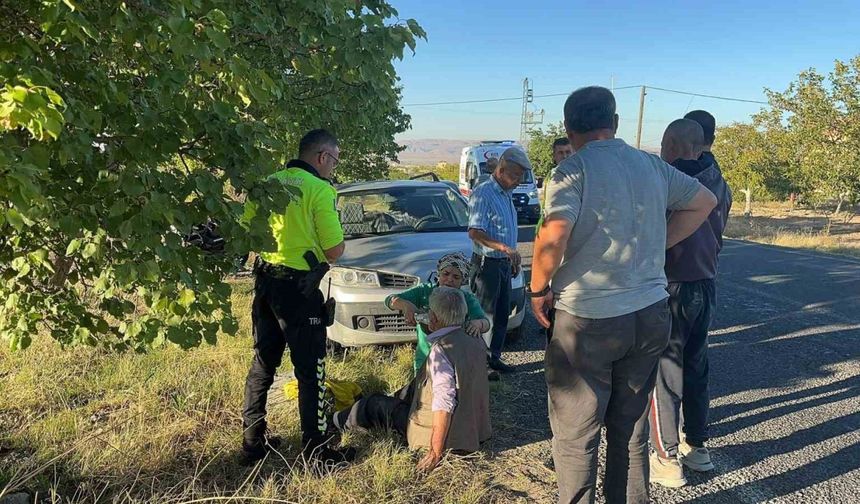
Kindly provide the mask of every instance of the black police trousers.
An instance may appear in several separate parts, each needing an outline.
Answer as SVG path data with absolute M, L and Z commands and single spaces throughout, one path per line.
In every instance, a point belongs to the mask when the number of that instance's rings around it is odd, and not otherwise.
M 309 300 L 302 295 L 298 284 L 301 274 L 291 278 L 275 278 L 260 272 L 256 278 L 252 315 L 254 346 L 254 357 L 246 381 L 243 417 L 244 445 L 246 449 L 255 449 L 262 445 L 266 428 L 266 407 L 268 392 L 274 380 L 276 369 L 281 363 L 285 348 L 289 345 L 290 357 L 298 384 L 298 406 L 304 445 L 314 447 L 324 442 L 324 435 L 328 428 L 325 409 L 325 372 L 326 332 L 322 293 L 316 290 Z

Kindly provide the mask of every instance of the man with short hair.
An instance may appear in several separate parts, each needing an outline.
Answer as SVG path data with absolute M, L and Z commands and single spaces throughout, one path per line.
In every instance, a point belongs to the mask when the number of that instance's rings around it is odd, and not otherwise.
M 533 169 L 524 151 L 518 147 L 510 147 L 501 154 L 497 168 L 488 179 L 475 188 L 469 200 L 469 236 L 473 242 L 472 269 L 470 286 L 492 323 L 488 360 L 489 368 L 501 372 L 511 372 L 515 369 L 502 361 L 501 356 L 506 336 L 508 319 L 510 313 L 511 279 L 519 273 L 521 265 L 521 257 L 517 249 L 518 235 L 517 213 L 512 200 L 512 192 L 519 185 L 525 171 Z
M 686 114 L 683 118 L 697 122 L 702 128 L 704 137 L 702 146 L 701 147 L 702 151 L 710 153 L 715 137 L 716 122 L 714 116 L 708 112 L 703 110 L 694 110 Z
M 552 157 L 554 166 L 557 166 L 566 158 L 573 154 L 573 149 L 568 138 L 562 137 L 555 140 L 552 145 Z
M 564 137 L 555 139 L 552 145 L 552 151 L 553 167 L 550 171 L 549 176 L 546 180 L 551 180 L 556 167 L 565 159 L 573 154 L 573 149 L 568 138 Z M 543 211 L 535 229 L 535 237 L 537 237 L 543 224 L 544 220 Z M 542 210 L 546 208 L 546 190 L 544 185 L 543 201 L 542 204 Z M 547 335 L 548 328 L 540 327 L 540 333 L 543 337 Z
M 672 315 L 672 329 L 668 346 L 660 358 L 655 389 L 651 396 L 648 419 L 651 431 L 651 442 L 655 451 L 650 460 L 650 481 L 664 486 L 679 487 L 687 484 L 681 464 L 697 471 L 708 471 L 714 468 L 705 444 L 708 438 L 708 331 L 716 306 L 716 278 L 719 253 L 722 247 L 722 233 L 725 227 L 732 201 L 731 192 L 710 153 L 698 155 L 703 146 L 709 149 L 713 139 L 713 117 L 702 111 L 695 112 L 711 117 L 703 122 L 711 128 L 708 132 L 696 120 L 682 119 L 674 121 L 667 127 L 662 140 L 661 157 L 680 171 L 696 179 L 717 197 L 718 203 L 706 220 L 693 234 L 667 251 L 665 270 L 668 282 L 669 302 Z M 685 441 L 678 439 L 682 416 Z
M 552 176 L 556 167 L 566 158 L 573 154 L 573 149 L 568 138 L 564 137 L 555 139 L 552 145 L 552 151 L 553 167 L 550 171 L 547 180 L 551 180 Z M 543 215 L 541 215 L 535 229 L 535 235 L 536 237 L 543 223 Z M 545 190 L 542 204 L 545 208 Z
M 683 118 L 695 121 L 702 127 L 704 137 L 703 144 L 700 149 L 700 154 L 697 158 L 707 165 L 712 165 L 721 173 L 720 167 L 717 161 L 711 151 L 715 138 L 716 121 L 713 115 L 703 110 L 695 110 L 686 114 Z
M 603 87 L 586 87 L 571 93 L 564 106 L 565 127 L 575 153 L 560 164 L 547 187 L 546 218 L 535 246 L 529 294 L 537 320 L 550 331 L 545 360 L 555 466 L 559 481 L 559 503 L 594 502 L 601 426 L 607 427 L 607 452 L 604 491 L 607 503 L 649 503 L 647 428 L 637 424 L 645 409 L 655 378 L 658 358 L 667 345 L 670 323 L 664 271 L 665 250 L 695 231 L 716 203 L 714 196 L 696 181 L 652 155 L 628 146 L 623 140 L 615 138 L 618 122 L 613 94 Z M 667 225 L 666 210 L 674 211 Z
M 335 205 L 337 194 L 329 180 L 338 162 L 339 150 L 337 138 L 323 128 L 308 132 L 299 142 L 299 157 L 287 163 L 286 168 L 272 175 L 272 179 L 294 190 L 297 195 L 282 212 L 275 212 L 268 218 L 275 243 L 275 250 L 261 251 L 254 269 L 256 277 L 252 313 L 254 356 L 246 381 L 243 417 L 243 442 L 241 456 L 244 463 L 255 463 L 281 442 L 277 437 L 266 437 L 266 405 L 268 392 L 287 346 L 298 384 L 298 404 L 304 455 L 324 465 L 336 464 L 352 458 L 351 452 L 336 450 L 327 446 L 325 410 L 322 399 L 325 395 L 326 310 L 324 299 L 320 290 L 306 287 L 312 269 L 321 263 L 336 261 L 345 251 L 344 237 Z
M 442 286 L 435 289 L 429 299 L 428 340 L 431 346 L 428 358 L 411 383 L 393 396 L 377 394 L 361 399 L 351 407 L 334 414 L 333 425 L 340 430 L 355 428 L 390 428 L 405 438 L 412 449 L 428 449 L 427 454 L 418 462 L 418 469 L 428 471 L 436 467 L 446 451 L 463 452 L 475 452 L 491 435 L 489 408 L 489 392 L 486 369 L 483 365 L 474 365 L 485 360 L 485 346 L 480 340 L 468 335 L 463 328 L 467 313 L 467 307 L 463 292 L 458 289 Z

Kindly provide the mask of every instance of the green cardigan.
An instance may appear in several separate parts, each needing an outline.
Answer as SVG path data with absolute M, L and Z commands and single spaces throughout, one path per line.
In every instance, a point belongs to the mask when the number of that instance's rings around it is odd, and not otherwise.
M 391 301 L 395 297 L 408 301 L 414 304 L 418 310 L 428 310 L 430 295 L 437 285 L 432 283 L 422 283 L 401 293 L 388 296 L 384 302 L 386 307 L 392 310 Z M 424 332 L 420 324 L 417 327 L 417 344 L 413 367 L 416 373 L 425 363 L 429 355 L 430 345 Z M 463 291 L 467 305 L 467 321 L 475 320 L 486 319 L 486 315 L 481 306 L 479 301 L 475 295 L 470 292 Z

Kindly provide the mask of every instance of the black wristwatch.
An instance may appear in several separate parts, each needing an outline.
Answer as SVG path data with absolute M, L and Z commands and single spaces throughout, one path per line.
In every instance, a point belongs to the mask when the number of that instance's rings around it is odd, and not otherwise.
M 531 298 L 538 298 L 546 296 L 551 290 L 549 284 L 543 289 L 541 291 L 535 292 L 532 291 L 530 285 L 526 289 L 526 295 Z

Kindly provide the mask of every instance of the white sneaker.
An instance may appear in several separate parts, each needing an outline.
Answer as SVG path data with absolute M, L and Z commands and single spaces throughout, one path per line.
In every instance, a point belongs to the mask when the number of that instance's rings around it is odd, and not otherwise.
M 715 467 L 712 462 L 708 449 L 703 447 L 693 447 L 685 441 L 680 444 L 678 449 L 680 462 L 691 469 L 700 472 L 712 471 Z
M 650 482 L 666 487 L 673 488 L 684 487 L 687 483 L 681 464 L 675 459 L 666 459 L 659 457 L 656 453 L 652 453 L 650 457 Z

